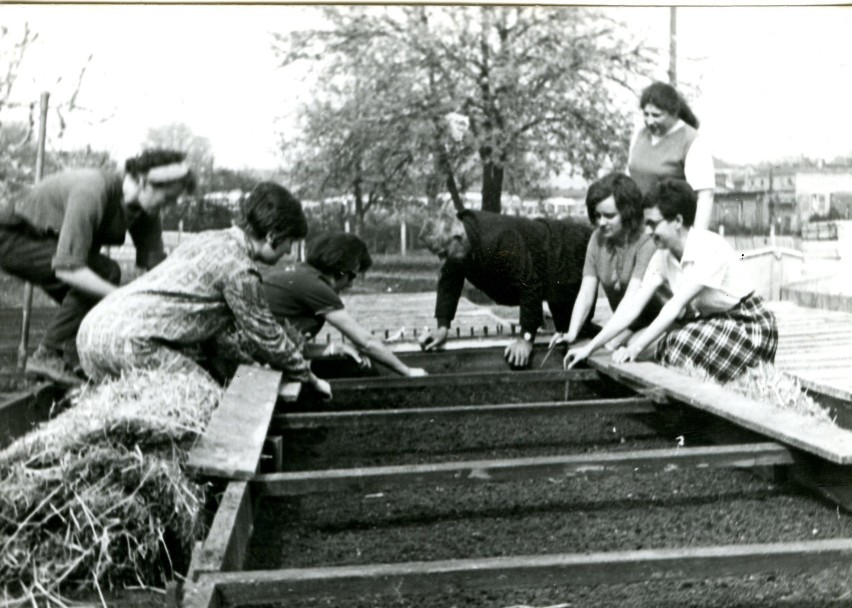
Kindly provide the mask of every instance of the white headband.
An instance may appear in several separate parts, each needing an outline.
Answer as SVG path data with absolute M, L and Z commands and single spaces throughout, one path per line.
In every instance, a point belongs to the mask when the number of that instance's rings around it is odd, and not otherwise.
M 173 164 L 158 166 L 150 169 L 147 173 L 147 178 L 149 182 L 158 183 L 166 183 L 176 181 L 185 178 L 190 172 L 189 166 L 184 162 L 173 163 Z

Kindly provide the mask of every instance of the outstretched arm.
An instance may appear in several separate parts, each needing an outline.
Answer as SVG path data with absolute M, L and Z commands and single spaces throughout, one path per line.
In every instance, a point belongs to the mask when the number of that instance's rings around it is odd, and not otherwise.
M 567 334 L 565 334 L 563 341 L 569 343 L 576 341 L 578 335 L 584 324 L 587 320 L 592 307 L 596 300 L 599 282 L 597 278 L 593 276 L 584 276 L 581 283 L 580 289 L 574 304 Z
M 680 288 L 664 306 L 656 318 L 637 338 L 633 343 L 618 350 L 613 356 L 613 360 L 619 363 L 627 361 L 633 361 L 650 344 L 670 328 L 673 323 L 677 320 L 690 301 L 704 289 L 704 285 L 694 282 L 688 282 Z
M 251 344 L 254 350 L 251 355 L 277 369 L 283 370 L 289 379 L 308 383 L 321 393 L 331 397 L 331 389 L 329 383 L 317 377 L 312 373 L 299 348 L 289 337 L 282 326 L 277 323 L 270 310 L 257 272 L 246 271 L 229 276 L 222 293 L 235 319 L 237 327 Z
M 89 267 L 83 266 L 84 267 L 56 269 L 55 274 L 58 279 L 78 291 L 97 298 L 102 298 L 117 288 L 116 286 L 102 278 Z
M 589 343 L 582 347 L 569 350 L 564 359 L 564 366 L 569 369 L 588 357 L 598 349 L 630 326 L 639 316 L 653 296 L 658 285 L 654 282 L 646 281 L 629 297 L 624 298 L 611 318 L 604 327 Z
M 338 309 L 325 314 L 326 320 L 354 344 L 358 350 L 374 360 L 388 367 L 403 376 L 419 376 L 426 375 L 425 371 L 419 368 L 410 368 L 397 358 L 391 350 L 382 342 L 368 332 L 344 309 Z

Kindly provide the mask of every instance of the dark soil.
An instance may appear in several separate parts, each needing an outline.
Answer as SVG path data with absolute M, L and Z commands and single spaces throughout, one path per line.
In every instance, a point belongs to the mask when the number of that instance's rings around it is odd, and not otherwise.
M 309 397 L 300 401 L 294 409 L 311 410 L 332 408 L 336 410 L 363 409 L 384 409 L 414 407 L 431 407 L 455 405 L 496 404 L 543 402 L 597 398 L 598 394 L 583 382 L 572 382 L 566 387 L 565 381 L 524 381 L 524 372 L 513 372 L 506 369 L 506 374 L 513 374 L 519 381 L 508 383 L 495 383 L 493 378 L 483 378 L 472 374 L 468 384 L 455 386 L 437 386 L 425 388 L 404 388 L 360 389 L 352 390 L 340 388 L 332 382 L 335 397 L 331 403 L 318 403 Z
M 246 570 L 335 566 L 526 555 L 596 552 L 796 541 L 852 537 L 852 518 L 831 505 L 801 493 L 797 488 L 741 469 L 686 469 L 654 473 L 594 473 L 476 485 L 431 484 L 370 494 L 343 493 L 311 495 L 295 499 L 267 498 L 259 501 Z M 292 470 L 407 464 L 673 447 L 681 434 L 689 447 L 706 443 L 707 416 L 673 412 L 650 415 L 561 415 L 506 418 L 486 415 L 464 421 L 419 420 L 415 422 L 363 423 L 353 428 L 323 428 L 285 433 L 285 461 Z M 659 606 L 729 607 L 797 606 L 804 608 L 852 606 L 852 565 L 808 575 L 770 572 L 757 576 L 596 586 L 549 586 L 544 588 L 478 591 L 451 589 L 435 594 L 406 594 L 339 599 L 317 598 L 274 606 L 304 606 L 477 608 Z M 535 401 L 543 387 L 511 386 L 501 389 L 499 402 Z M 493 387 L 475 387 L 467 391 L 452 387 L 446 396 L 479 403 L 496 402 L 487 394 Z M 396 398 L 408 406 L 433 404 L 431 388 L 428 395 L 413 393 Z M 364 400 L 352 399 L 351 406 L 365 407 Z M 378 396 L 363 395 L 368 402 Z
M 572 553 L 821 539 L 852 536 L 852 518 L 785 485 L 759 479 L 746 471 L 686 470 L 654 474 L 592 475 L 477 486 L 435 486 L 370 495 L 315 495 L 296 500 L 266 499 L 260 503 L 247 569 L 309 567 L 536 554 Z M 838 570 L 818 576 L 765 575 L 707 581 L 654 582 L 649 584 L 453 593 L 430 596 L 370 598 L 346 602 L 346 606 L 511 606 L 516 605 L 547 606 L 560 603 L 584 606 L 852 606 L 851 570 Z M 329 605 L 313 601 L 298 605 Z
M 288 470 L 312 470 L 328 468 L 395 465 L 505 458 L 519 458 L 602 451 L 618 451 L 676 446 L 676 435 L 661 438 L 652 426 L 661 423 L 648 416 L 584 416 L 581 425 L 578 419 L 563 415 L 536 416 L 531 419 L 509 419 L 498 416 L 482 415 L 473 420 L 459 421 L 435 419 L 401 422 L 364 422 L 349 428 L 325 428 L 284 431 L 284 466 Z

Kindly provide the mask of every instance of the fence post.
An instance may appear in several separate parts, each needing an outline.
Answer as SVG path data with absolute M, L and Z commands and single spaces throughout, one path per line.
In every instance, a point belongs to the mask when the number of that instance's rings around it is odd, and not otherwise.
M 31 282 L 27 281 L 24 286 L 21 335 L 17 356 L 17 369 L 20 374 L 24 373 L 28 356 L 29 332 L 30 327 L 33 295 L 33 286 Z M 49 92 L 43 92 L 40 97 L 40 121 L 34 183 L 38 183 L 43 176 L 46 132 L 46 125 L 49 97 Z
M 407 246 L 407 227 L 404 217 L 400 224 L 400 253 L 402 256 L 406 256 Z

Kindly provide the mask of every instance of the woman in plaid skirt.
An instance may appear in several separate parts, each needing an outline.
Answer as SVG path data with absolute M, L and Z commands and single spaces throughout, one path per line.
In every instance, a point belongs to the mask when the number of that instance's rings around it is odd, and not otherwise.
M 634 335 L 628 344 L 613 353 L 613 360 L 618 363 L 635 360 L 647 348 L 655 343 L 654 358 L 660 363 L 677 366 L 692 365 L 703 369 L 720 382 L 730 381 L 761 361 L 773 362 L 777 348 L 778 332 L 774 316 L 754 292 L 754 287 L 733 250 L 722 237 L 709 231 L 693 228 L 697 203 L 696 193 L 685 181 L 671 179 L 660 182 L 649 190 L 643 201 L 645 223 L 658 249 L 650 261 L 640 288 L 616 312 L 600 333 L 585 346 L 569 350 L 563 362 L 567 368 L 573 367 L 631 324 L 660 287 L 668 287 L 673 295 L 650 326 Z

